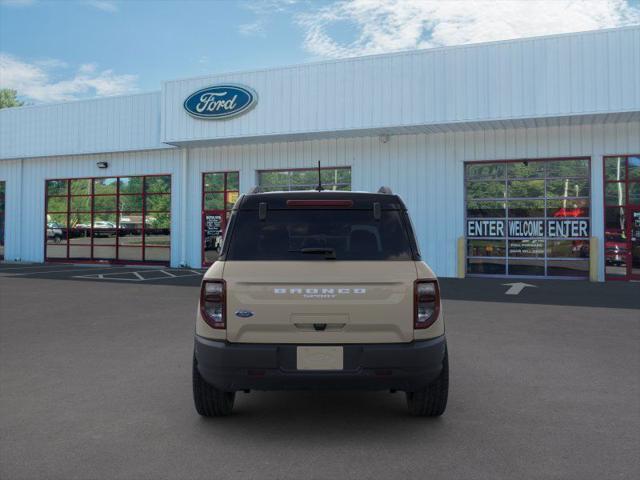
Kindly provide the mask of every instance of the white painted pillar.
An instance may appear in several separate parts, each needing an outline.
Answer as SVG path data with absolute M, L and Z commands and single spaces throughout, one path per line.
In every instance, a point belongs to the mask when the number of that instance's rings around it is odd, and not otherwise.
M 595 151 L 591 157 L 591 235 L 598 240 L 594 243 L 598 251 L 594 252 L 597 256 L 598 263 L 596 279 L 601 282 L 605 280 L 604 250 L 605 245 L 604 234 L 604 213 L 603 206 L 604 202 L 603 193 L 603 151 Z
M 188 162 L 189 152 L 188 148 L 184 148 L 182 152 L 181 161 L 181 186 L 180 219 L 180 262 L 179 266 L 183 267 L 188 266 L 187 255 L 188 231 L 188 208 L 189 204 L 188 175 Z
M 24 257 L 22 249 L 22 245 L 26 243 L 22 239 L 23 233 L 23 223 L 27 220 L 22 218 L 23 209 L 22 206 L 27 199 L 22 198 L 24 190 L 23 186 L 24 180 L 23 176 L 24 164 L 24 159 L 19 159 L 19 168 L 18 181 L 16 185 L 18 191 L 16 197 L 19 197 L 21 200 L 17 206 L 18 211 L 16 217 L 21 220 L 14 226 L 17 230 L 16 235 L 13 237 L 19 240 L 16 246 L 16 253 L 15 258 L 21 261 Z M 40 229 L 44 232 L 44 227 Z M 43 238 L 43 243 L 47 240 Z M 42 188 L 46 188 L 43 184 Z M 43 257 L 42 261 L 44 261 Z

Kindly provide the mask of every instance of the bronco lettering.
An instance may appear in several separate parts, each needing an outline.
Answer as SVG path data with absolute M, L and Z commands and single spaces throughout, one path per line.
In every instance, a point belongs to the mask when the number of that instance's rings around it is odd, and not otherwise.
M 330 295 L 337 296 L 335 295 L 366 294 L 366 288 L 320 288 L 314 287 L 312 288 L 274 288 L 273 293 L 279 295 L 283 294 L 298 295 Z

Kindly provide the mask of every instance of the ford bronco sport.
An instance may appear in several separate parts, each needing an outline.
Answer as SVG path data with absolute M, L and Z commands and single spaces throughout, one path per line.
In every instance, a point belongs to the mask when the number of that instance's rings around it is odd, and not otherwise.
M 204 275 L 196 323 L 193 369 L 193 394 L 197 412 L 205 417 L 231 414 L 236 392 L 253 390 L 354 389 L 405 391 L 410 413 L 420 416 L 440 416 L 446 408 L 448 392 L 448 358 L 438 281 L 432 271 L 421 259 L 406 208 L 401 199 L 383 187 L 379 193 L 328 191 L 253 193 L 241 196 L 234 207 L 219 257 Z

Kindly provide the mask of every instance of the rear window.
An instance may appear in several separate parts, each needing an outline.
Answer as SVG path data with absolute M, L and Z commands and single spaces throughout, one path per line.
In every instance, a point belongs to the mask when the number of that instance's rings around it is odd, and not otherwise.
M 404 211 L 382 211 L 380 220 L 374 219 L 372 210 L 337 210 L 269 210 L 265 221 L 259 220 L 257 211 L 238 211 L 232 224 L 226 260 L 313 260 L 324 261 L 328 259 L 343 260 L 412 260 L 411 244 L 403 219 Z

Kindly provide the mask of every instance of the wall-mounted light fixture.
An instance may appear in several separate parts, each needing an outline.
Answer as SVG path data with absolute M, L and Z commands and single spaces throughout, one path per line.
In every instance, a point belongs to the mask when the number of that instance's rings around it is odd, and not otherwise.
M 108 162 L 98 162 L 97 161 L 96 166 L 101 169 L 105 169 L 108 168 Z

